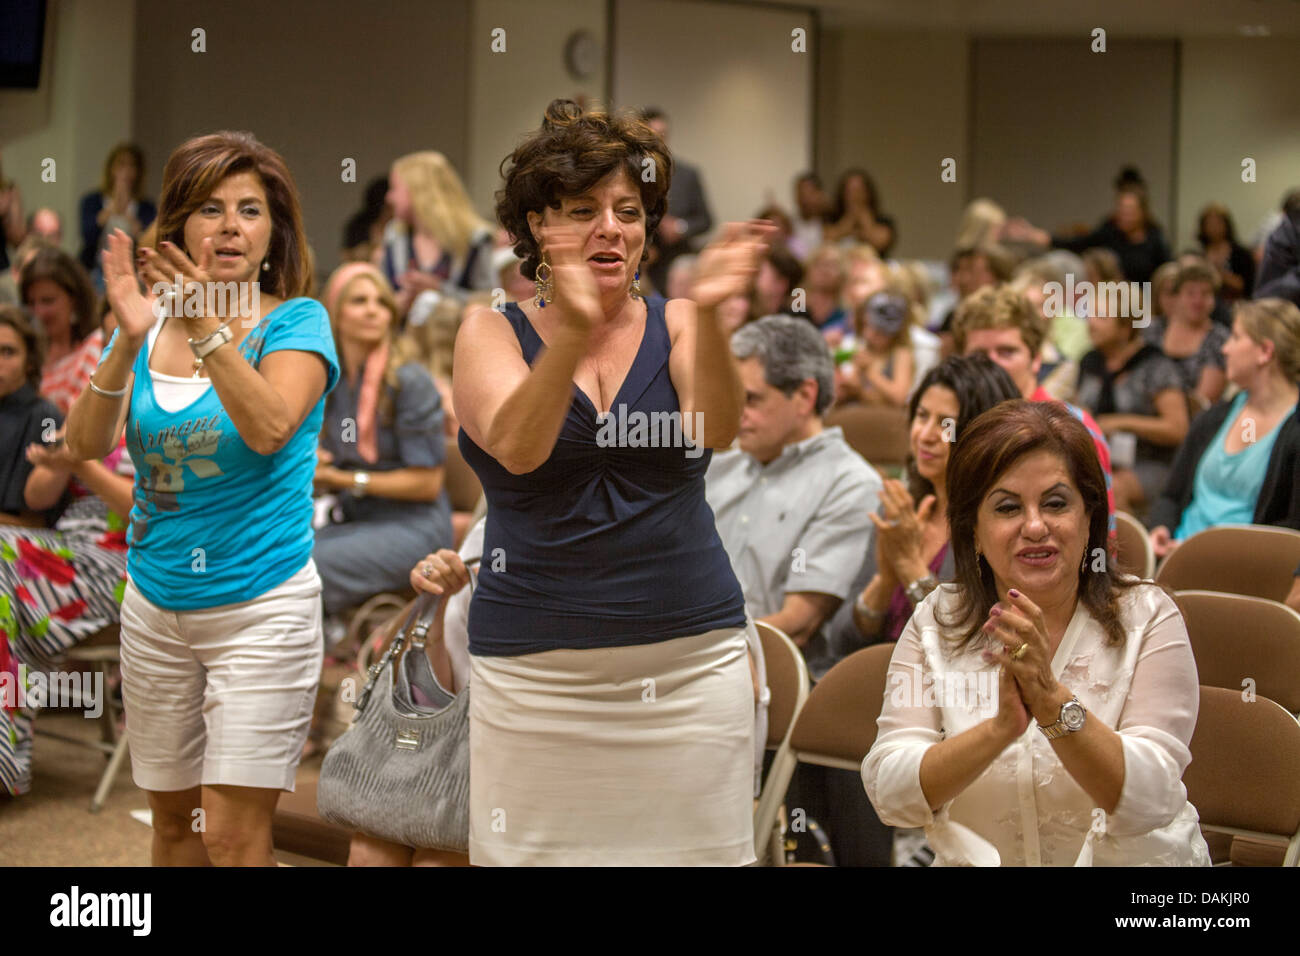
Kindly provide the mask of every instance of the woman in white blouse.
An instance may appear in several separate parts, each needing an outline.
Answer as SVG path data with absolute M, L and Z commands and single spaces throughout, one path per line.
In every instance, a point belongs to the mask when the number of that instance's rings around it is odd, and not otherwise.
M 903 827 L 925 827 L 938 865 L 1209 865 L 1198 819 L 1181 781 L 1198 710 L 1198 676 L 1183 621 L 1173 600 L 1158 586 L 1115 575 L 1107 558 L 1107 510 L 1104 478 L 1089 434 L 1063 405 L 1012 400 L 976 418 L 953 451 L 948 470 L 949 514 L 957 583 L 942 586 L 917 606 L 893 653 L 876 742 L 862 764 L 862 776 L 869 797 L 883 823 Z

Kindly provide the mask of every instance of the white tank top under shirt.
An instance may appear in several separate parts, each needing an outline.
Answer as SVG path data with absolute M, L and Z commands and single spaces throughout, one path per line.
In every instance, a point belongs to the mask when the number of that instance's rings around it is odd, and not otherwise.
M 211 385 L 210 379 L 205 377 L 180 377 L 159 372 L 149 368 L 156 403 L 166 412 L 177 412 L 187 407 L 201 396 Z M 147 341 L 147 351 L 150 359 L 163 322 L 159 320 L 149 331 Z

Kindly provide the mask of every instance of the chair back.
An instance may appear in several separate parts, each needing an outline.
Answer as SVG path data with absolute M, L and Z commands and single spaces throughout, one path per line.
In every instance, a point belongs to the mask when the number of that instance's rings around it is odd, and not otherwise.
M 877 736 L 877 720 L 882 709 L 888 667 L 895 645 L 892 641 L 866 647 L 841 660 L 813 688 L 795 723 L 791 737 L 791 745 L 798 761 L 857 771 Z
M 1249 838 L 1272 837 L 1274 842 L 1286 842 L 1283 866 L 1296 866 L 1300 860 L 1300 723 L 1278 704 L 1262 696 L 1244 701 L 1241 691 L 1201 686 L 1199 715 L 1190 746 L 1192 760 L 1182 777 L 1192 804 L 1196 808 L 1203 828 Z
M 839 426 L 843 431 L 846 442 L 877 470 L 896 469 L 905 466 L 909 453 L 909 422 L 906 410 L 892 407 L 849 404 L 833 408 L 825 416 L 826 427 Z
M 476 474 L 465 460 L 454 440 L 446 443 L 445 485 L 453 510 L 463 512 L 474 512 L 482 492 L 481 485 Z
M 779 811 L 796 764 L 790 745 L 790 733 L 809 693 L 809 674 L 801 651 L 783 631 L 765 622 L 759 621 L 754 623 L 763 649 L 767 683 L 770 693 L 766 749 L 775 750 L 760 796 L 754 819 L 755 852 L 759 865 L 773 862 L 779 846 L 779 837 L 774 837 Z
M 1135 575 L 1145 581 L 1151 579 L 1155 572 L 1156 561 L 1147 530 L 1141 522 L 1129 513 L 1117 510 L 1115 514 L 1117 535 L 1117 562 L 1119 569 L 1125 573 Z
M 1155 581 L 1175 590 L 1209 590 L 1260 597 L 1282 603 L 1289 592 L 1300 557 L 1300 531 L 1263 525 L 1229 525 L 1207 529 L 1190 537 L 1165 559 L 1156 573 Z
M 1276 702 L 1289 712 L 1300 713 L 1300 614 L 1288 606 L 1260 598 L 1208 591 L 1179 591 L 1174 596 L 1184 618 L 1202 685 L 1240 692 L 1245 688 Z

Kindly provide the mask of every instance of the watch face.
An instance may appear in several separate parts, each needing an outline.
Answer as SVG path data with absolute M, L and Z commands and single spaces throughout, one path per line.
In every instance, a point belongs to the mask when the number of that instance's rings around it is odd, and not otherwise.
M 1078 731 L 1085 723 L 1086 712 L 1082 704 L 1076 701 L 1069 701 L 1062 707 L 1061 719 L 1067 729 L 1072 732 Z

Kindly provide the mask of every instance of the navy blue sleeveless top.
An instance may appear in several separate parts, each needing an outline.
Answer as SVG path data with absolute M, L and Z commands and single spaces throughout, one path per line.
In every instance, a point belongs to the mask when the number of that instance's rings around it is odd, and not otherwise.
M 513 476 L 461 430 L 458 447 L 481 481 L 488 505 L 483 557 L 469 612 L 469 650 L 479 656 L 510 656 L 562 648 L 583 649 L 644 644 L 745 624 L 744 598 L 716 529 L 714 516 L 705 498 L 705 475 L 712 453 L 704 448 L 662 447 L 664 412 L 679 416 L 678 399 L 669 374 L 670 340 L 664 316 L 664 299 L 648 300 L 645 333 L 631 368 L 611 406 L 612 420 L 601 420 L 589 398 L 574 384 L 570 408 L 549 459 L 532 472 Z M 523 312 L 511 302 L 505 312 L 530 367 L 545 345 Z M 637 428 L 657 411 L 660 428 Z M 610 441 L 625 424 L 625 440 Z

